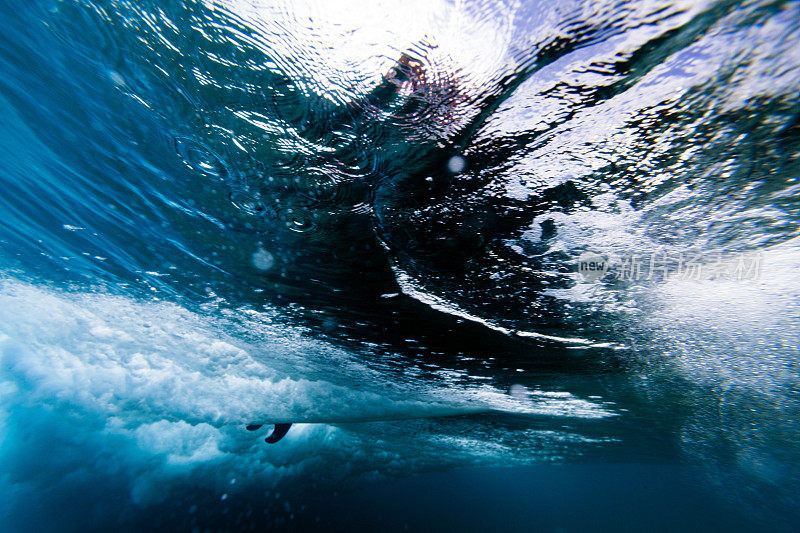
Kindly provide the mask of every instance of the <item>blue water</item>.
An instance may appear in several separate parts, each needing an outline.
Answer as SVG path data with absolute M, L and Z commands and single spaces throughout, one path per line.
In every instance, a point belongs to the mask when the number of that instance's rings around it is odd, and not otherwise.
M 0 5 L 0 481 L 0 529 L 5 531 L 408 530 L 672 531 L 677 530 L 792 531 L 800 520 L 800 203 L 800 2 L 558 2 L 278 3 L 230 1 L 6 1 Z M 268 424 L 294 423 L 284 440 L 267 445 Z M 590 257 L 604 264 L 597 277 L 583 268 Z

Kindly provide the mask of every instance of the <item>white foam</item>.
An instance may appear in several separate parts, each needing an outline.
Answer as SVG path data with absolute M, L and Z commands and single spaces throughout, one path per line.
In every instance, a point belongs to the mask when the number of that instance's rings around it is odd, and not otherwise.
M 655 340 L 667 348 L 672 360 L 687 378 L 697 382 L 721 384 L 726 387 L 746 387 L 763 393 L 780 392 L 783 386 L 800 382 L 800 372 L 797 365 L 800 355 L 797 340 L 800 336 L 800 289 L 796 286 L 800 273 L 800 238 L 789 242 L 764 249 L 761 275 L 755 280 L 712 279 L 692 280 L 674 279 L 655 288 L 649 307 L 654 309 L 644 315 L 646 328 L 651 328 Z
M 26 394 L 37 401 L 69 404 L 111 416 L 136 416 L 140 422 L 154 422 L 165 419 L 220 425 L 264 421 L 273 422 L 403 416 L 439 411 L 444 406 L 370 392 L 368 386 L 350 386 L 375 376 L 352 375 L 344 371 L 329 375 L 339 383 L 291 375 L 283 369 L 299 358 L 315 359 L 324 351 L 346 360 L 347 354 L 321 342 L 298 342 L 290 335 L 254 345 L 228 336 L 212 321 L 169 303 L 145 303 L 108 295 L 63 294 L 6 281 L 0 294 L 0 330 L 4 333 L 0 346 L 4 380 L 26 386 Z
M 132 504 L 145 507 L 168 499 L 187 484 L 232 496 L 255 485 L 263 492 L 285 480 L 323 472 L 326 482 L 438 466 L 537 460 L 553 452 L 546 443 L 559 441 L 551 436 L 513 447 L 492 445 L 481 425 L 466 421 L 426 426 L 409 419 L 491 410 L 538 416 L 597 418 L 611 414 L 598 404 L 566 394 L 556 396 L 537 390 L 522 398 L 512 398 L 504 391 L 464 379 L 417 381 L 412 388 L 360 365 L 355 355 L 272 323 L 263 313 L 241 312 L 248 336 L 220 317 L 203 316 L 170 303 L 140 301 L 120 296 L 63 292 L 6 279 L 0 282 L 0 473 L 0 490 L 5 494 L 3 513 L 23 509 L 46 494 L 63 495 L 77 491 L 95 491 L 103 499 L 106 490 L 126 490 Z M 265 445 L 266 428 L 256 435 L 243 429 L 250 422 L 354 422 L 388 420 L 354 432 L 323 423 L 296 423 L 279 445 Z M 455 441 L 473 443 L 468 446 L 452 446 Z M 248 481 L 231 485 L 230 478 Z

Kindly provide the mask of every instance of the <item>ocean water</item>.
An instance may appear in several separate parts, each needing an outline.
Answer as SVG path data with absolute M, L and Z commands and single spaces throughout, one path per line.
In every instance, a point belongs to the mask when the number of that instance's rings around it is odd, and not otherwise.
M 258 0 L 4 0 L 0 5 L 0 517 L 2 531 L 374 531 L 669 531 L 682 530 L 795 531 L 800 516 L 800 3 L 685 1 L 270 2 Z M 270 424 L 293 423 L 281 442 L 266 444 Z

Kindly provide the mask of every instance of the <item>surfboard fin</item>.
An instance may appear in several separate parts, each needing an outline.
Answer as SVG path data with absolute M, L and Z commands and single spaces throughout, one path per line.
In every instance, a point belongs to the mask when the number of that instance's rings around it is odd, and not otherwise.
M 282 439 L 287 433 L 292 425 L 291 423 L 280 423 L 274 425 L 274 429 L 270 435 L 266 437 L 265 442 L 272 444 L 276 443 Z
M 247 431 L 255 431 L 261 428 L 262 426 L 262 424 L 250 424 L 246 426 Z

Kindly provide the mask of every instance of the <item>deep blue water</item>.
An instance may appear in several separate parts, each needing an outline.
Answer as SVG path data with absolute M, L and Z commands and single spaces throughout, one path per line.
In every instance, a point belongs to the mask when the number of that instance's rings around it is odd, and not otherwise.
M 0 529 L 7 531 L 271 530 L 662 531 L 689 530 L 792 531 L 800 521 L 800 202 L 800 2 L 342 2 L 5 0 L 0 6 L 0 466 Z M 266 445 L 268 428 L 247 432 L 250 423 L 294 423 L 285 439 Z

